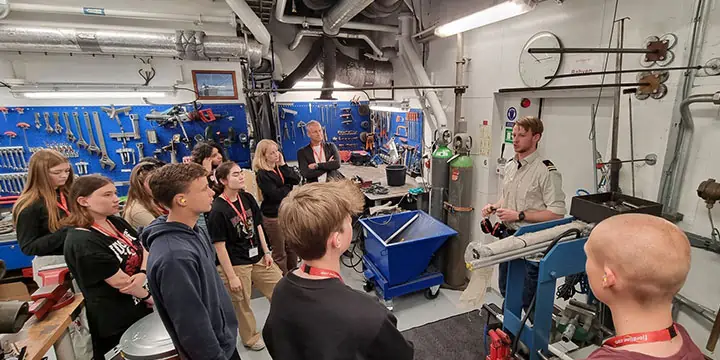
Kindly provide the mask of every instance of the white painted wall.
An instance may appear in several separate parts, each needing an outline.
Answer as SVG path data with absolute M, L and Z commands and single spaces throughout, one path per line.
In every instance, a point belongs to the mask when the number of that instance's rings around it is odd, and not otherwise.
M 465 33 L 465 56 L 471 59 L 464 76 L 470 87 L 464 99 L 463 110 L 473 136 L 478 138 L 483 120 L 490 120 L 493 128 L 490 157 L 473 155 L 478 165 L 475 170 L 476 186 L 472 204 L 477 208 L 496 199 L 498 182 L 494 166 L 500 151 L 502 124 L 505 120 L 505 110 L 514 97 L 495 93 L 501 88 L 523 87 L 518 70 L 518 59 L 525 42 L 538 31 L 553 31 L 567 47 L 607 47 L 615 1 L 609 0 L 567 0 L 560 6 L 554 1 L 544 1 L 531 13 Z M 592 187 L 592 161 L 588 133 L 590 126 L 589 105 L 597 99 L 597 91 L 560 93 L 553 99 L 546 99 L 543 109 L 546 132 L 540 146 L 542 152 L 557 165 L 563 175 L 565 192 L 569 200 L 579 187 Z M 696 128 L 691 157 L 685 177 L 679 211 L 686 217 L 679 225 L 686 230 L 710 237 L 710 227 L 704 202 L 694 192 L 701 180 L 720 177 L 720 170 L 715 159 L 720 155 L 716 139 L 720 138 L 720 107 L 698 105 L 693 108 Z M 668 95 L 662 100 L 634 101 L 635 157 L 642 157 L 649 153 L 656 153 L 660 160 L 656 166 L 636 165 L 636 195 L 653 200 L 657 197 L 671 118 L 682 79 L 682 72 L 671 72 Z M 687 50 L 695 1 L 655 0 L 619 0 L 618 17 L 631 17 L 626 26 L 626 47 L 638 47 L 647 36 L 675 33 L 680 40 L 675 50 L 676 61 L 672 66 L 680 66 Z M 720 285 L 708 275 L 720 273 L 720 255 L 694 249 L 692 270 L 682 294 L 712 309 L 717 309 L 720 304 Z M 454 81 L 455 41 L 453 37 L 431 42 L 426 69 L 438 85 Z M 458 1 L 424 0 L 423 7 L 426 25 L 435 21 L 442 23 L 491 5 L 492 1 Z M 714 1 L 706 38 L 699 60 L 700 65 L 720 54 L 720 5 Z M 604 55 L 567 55 L 559 73 L 567 73 L 579 69 L 602 70 Z M 598 116 L 598 147 L 606 159 L 609 154 L 608 134 L 612 99 L 603 98 Z M 707 322 L 684 312 L 679 319 L 688 329 L 696 342 L 704 348 L 710 327 Z M 619 157 L 629 158 L 628 114 L 627 97 L 622 97 Z M 720 77 L 698 79 L 692 93 L 706 93 L 720 90 Z M 551 85 L 600 83 L 600 77 L 555 80 Z M 450 119 L 454 117 L 452 91 L 443 91 L 442 102 Z M 621 175 L 621 188 L 630 193 L 630 166 L 624 166 Z M 624 68 L 639 68 L 639 55 L 627 55 Z M 403 67 L 396 67 L 396 80 L 399 84 L 407 82 Z M 476 238 L 483 236 L 478 228 L 472 228 L 472 236 Z M 720 223 L 720 213 L 716 208 L 713 212 L 716 223 Z M 624 76 L 624 81 L 635 81 L 635 74 Z M 614 57 L 610 56 L 609 67 L 614 68 Z M 513 151 L 509 148 L 504 157 L 509 157 Z

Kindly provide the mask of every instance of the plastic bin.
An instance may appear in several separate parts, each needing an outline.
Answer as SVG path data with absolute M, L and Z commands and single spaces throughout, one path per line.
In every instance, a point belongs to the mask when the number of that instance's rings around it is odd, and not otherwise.
M 365 236 L 365 247 L 366 255 L 388 281 L 391 286 L 402 284 L 418 277 L 425 272 L 433 255 L 449 237 L 457 235 L 456 231 L 422 211 L 411 211 L 402 213 L 362 219 L 360 220 Z M 392 243 L 388 244 L 386 240 L 415 216 L 419 215 L 411 224 L 396 236 Z
M 403 165 L 388 165 L 386 168 L 386 174 L 387 182 L 388 186 L 401 186 L 405 185 L 406 181 L 406 172 L 407 168 Z

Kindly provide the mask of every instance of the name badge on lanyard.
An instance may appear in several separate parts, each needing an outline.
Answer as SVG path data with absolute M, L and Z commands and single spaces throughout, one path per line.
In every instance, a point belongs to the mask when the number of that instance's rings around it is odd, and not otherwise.
M 238 201 L 242 210 L 243 211 L 238 210 L 232 201 L 224 194 L 220 195 L 230 206 L 234 210 L 238 217 L 246 237 L 250 242 L 251 248 L 249 252 L 249 257 L 257 256 L 259 253 L 259 251 L 253 240 L 255 234 L 253 227 L 254 225 L 250 217 L 249 218 L 242 202 L 238 194 Z

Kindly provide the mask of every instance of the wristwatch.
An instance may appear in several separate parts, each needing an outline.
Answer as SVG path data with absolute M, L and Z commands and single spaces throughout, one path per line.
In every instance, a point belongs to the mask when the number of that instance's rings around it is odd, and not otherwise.
M 524 221 L 525 219 L 525 215 L 524 211 L 520 211 L 522 212 L 519 212 L 518 217 L 519 221 Z

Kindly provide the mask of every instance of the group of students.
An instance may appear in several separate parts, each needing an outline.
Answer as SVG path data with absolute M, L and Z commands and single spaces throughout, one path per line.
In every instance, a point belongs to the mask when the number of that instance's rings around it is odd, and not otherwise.
M 156 309 L 182 359 L 240 359 L 236 346 L 238 330 L 244 346 L 258 350 L 266 344 L 273 359 L 413 359 L 414 347 L 398 331 L 396 318 L 373 298 L 346 286 L 340 274 L 340 258 L 352 242 L 352 218 L 363 211 L 364 197 L 358 188 L 348 181 L 316 182 L 297 187 L 301 178 L 286 165 L 276 143 L 265 139 L 258 143 L 253 165 L 263 200 L 261 206 L 245 189 L 244 173 L 237 164 L 223 161 L 220 149 L 207 143 L 196 146 L 190 163 L 166 165 L 153 159 L 143 159 L 132 172 L 127 204 L 120 218 L 117 191 L 111 180 L 97 174 L 75 178 L 68 160 L 54 150 L 41 150 L 31 157 L 27 185 L 12 211 L 21 248 L 27 255 L 62 255 L 85 298 L 95 357 L 102 360 L 129 326 Z M 619 215 L 597 225 L 586 244 L 588 280 L 595 296 L 610 307 L 619 337 L 609 341 L 590 358 L 673 359 L 702 359 L 702 355 L 682 327 L 672 322 L 671 301 L 684 282 L 690 267 L 689 241 L 678 227 L 660 218 L 642 215 Z M 310 137 L 309 156 L 298 153 L 303 175 L 311 170 L 336 171 L 327 163 L 336 159 L 332 147 Z M 271 310 L 260 335 L 249 305 L 252 285 L 271 301 Z

